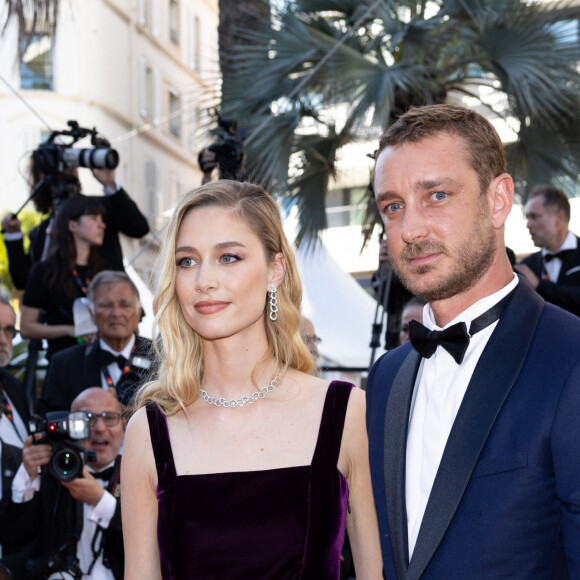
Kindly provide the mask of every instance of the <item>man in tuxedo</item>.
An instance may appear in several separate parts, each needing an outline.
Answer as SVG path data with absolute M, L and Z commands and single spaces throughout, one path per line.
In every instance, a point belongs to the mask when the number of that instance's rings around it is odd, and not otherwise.
M 39 435 L 29 436 L 22 450 L 23 459 L 12 484 L 12 496 L 4 515 L 11 526 L 2 526 L 2 534 L 13 542 L 29 542 L 30 554 L 20 559 L 2 559 L 0 563 L 10 570 L 14 578 L 46 578 L 50 573 L 62 571 L 81 572 L 89 577 L 114 580 L 123 579 L 124 557 L 120 504 L 120 450 L 124 436 L 125 426 L 118 400 L 113 394 L 97 387 L 84 390 L 74 401 L 70 411 L 84 413 L 90 427 L 90 437 L 79 442 L 85 451 L 93 450 L 94 456 L 86 462 L 79 477 L 70 481 L 62 481 L 54 477 L 45 467 L 50 463 L 53 451 L 50 444 L 39 441 Z
M 434 105 L 409 110 L 381 137 L 374 174 L 374 192 L 387 234 L 391 262 L 407 289 L 429 301 L 421 322 L 410 322 L 410 342 L 382 356 L 370 371 L 367 384 L 367 422 L 373 488 L 379 521 L 386 578 L 402 580 L 520 578 L 555 580 L 580 577 L 580 357 L 580 320 L 566 311 L 547 303 L 514 273 L 504 247 L 504 225 L 513 204 L 513 180 L 507 173 L 503 145 L 492 125 L 478 113 L 456 105 Z
M 562 190 L 547 184 L 535 186 L 525 208 L 528 229 L 535 245 L 543 249 L 527 257 L 519 264 L 515 266 L 516 271 L 523 276 L 543 299 L 580 316 L 580 239 L 569 230 L 570 214 L 570 202 Z
M 30 417 L 29 404 L 22 383 L 5 368 L 11 360 L 13 350 L 12 341 L 16 334 L 16 316 L 10 302 L 10 295 L 0 289 L 0 438 L 4 443 L 21 448 L 28 434 L 28 421 Z
M 74 346 L 60 352 L 53 356 L 46 376 L 38 406 L 39 413 L 43 414 L 49 411 L 68 409 L 73 399 L 83 390 L 89 387 L 98 386 L 115 392 L 122 404 L 128 404 L 136 389 L 146 378 L 151 370 L 152 343 L 150 339 L 137 336 L 138 324 L 142 311 L 137 287 L 123 271 L 102 271 L 95 276 L 88 288 L 87 295 L 92 318 L 97 328 L 98 340 Z

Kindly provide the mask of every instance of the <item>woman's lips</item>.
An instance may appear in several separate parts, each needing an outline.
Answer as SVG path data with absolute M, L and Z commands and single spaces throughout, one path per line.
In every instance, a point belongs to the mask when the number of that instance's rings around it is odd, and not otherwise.
M 227 307 L 229 303 L 228 302 L 214 301 L 203 301 L 195 304 L 194 306 L 197 312 L 201 314 L 212 314 L 220 311 Z

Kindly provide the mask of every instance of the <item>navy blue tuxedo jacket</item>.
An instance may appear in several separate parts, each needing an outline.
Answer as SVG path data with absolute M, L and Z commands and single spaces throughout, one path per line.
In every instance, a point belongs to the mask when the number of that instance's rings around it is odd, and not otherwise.
M 427 505 L 412 559 L 408 560 L 407 526 L 405 502 L 405 460 L 410 403 L 421 358 L 409 343 L 382 356 L 370 371 L 367 389 L 367 422 L 373 490 L 378 514 L 386 578 L 452 580 L 500 578 L 546 580 L 580 578 L 580 319 L 546 302 L 522 279 L 480 358 L 453 424 Z

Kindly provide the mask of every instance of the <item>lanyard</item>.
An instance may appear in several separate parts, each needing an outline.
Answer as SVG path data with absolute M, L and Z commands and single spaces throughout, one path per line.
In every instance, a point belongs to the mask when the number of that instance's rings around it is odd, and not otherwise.
M 136 351 L 137 341 L 136 339 L 133 346 L 129 357 L 122 371 L 122 373 L 117 382 L 119 382 L 123 377 L 129 373 L 131 365 L 132 360 Z M 115 387 L 107 366 L 103 366 L 101 370 L 104 376 L 106 382 L 109 388 Z
M 87 295 L 87 289 L 90 284 L 91 279 L 87 272 L 84 283 L 80 276 L 75 266 L 72 271 L 73 276 L 77 285 L 85 296 Z

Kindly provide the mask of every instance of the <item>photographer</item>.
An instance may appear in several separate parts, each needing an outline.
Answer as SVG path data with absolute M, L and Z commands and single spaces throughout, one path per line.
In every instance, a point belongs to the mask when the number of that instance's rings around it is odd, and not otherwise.
M 28 255 L 24 250 L 20 220 L 13 214 L 7 214 L 2 220 L 1 224 L 8 255 L 9 269 L 15 287 L 20 290 L 25 288 L 31 266 L 42 259 L 45 252 L 46 233 L 54 215 L 55 208 L 62 199 L 79 195 L 81 189 L 76 166 L 66 166 L 62 169 L 55 167 L 53 161 L 45 155 L 42 146 L 31 155 L 31 175 L 34 193 L 32 200 L 37 211 L 49 216 L 30 232 L 30 247 Z M 111 269 L 123 270 L 123 259 L 119 236 L 119 232 L 134 238 L 139 238 L 149 233 L 149 224 L 134 202 L 116 180 L 114 168 L 91 168 L 93 175 L 103 186 L 104 197 L 99 197 L 105 207 L 106 215 L 106 230 L 103 244 L 99 252 L 101 257 Z M 53 132 L 68 135 L 75 131 L 74 127 L 72 132 Z M 52 145 L 55 147 L 67 150 L 63 145 Z M 79 151 L 68 147 L 69 151 Z
M 14 578 L 44 579 L 65 577 L 58 572 L 69 572 L 68 578 L 91 578 L 118 580 L 123 577 L 124 557 L 119 497 L 120 450 L 124 436 L 125 425 L 120 413 L 119 403 L 111 393 L 100 388 L 91 388 L 82 392 L 72 404 L 71 411 L 87 412 L 91 435 L 80 442 L 84 450 L 93 449 L 96 457 L 82 468 L 81 476 L 68 482 L 56 479 L 45 466 L 50 463 L 53 452 L 51 444 L 33 444 L 32 437 L 28 438 L 23 449 L 23 462 L 16 475 L 12 487 L 12 500 L 7 507 L 0 529 L 0 540 L 7 538 L 12 542 L 36 542 L 32 557 L 27 563 L 24 555 L 19 563 L 10 562 L 10 570 Z M 0 564 L 7 566 L 6 561 L 0 559 Z

